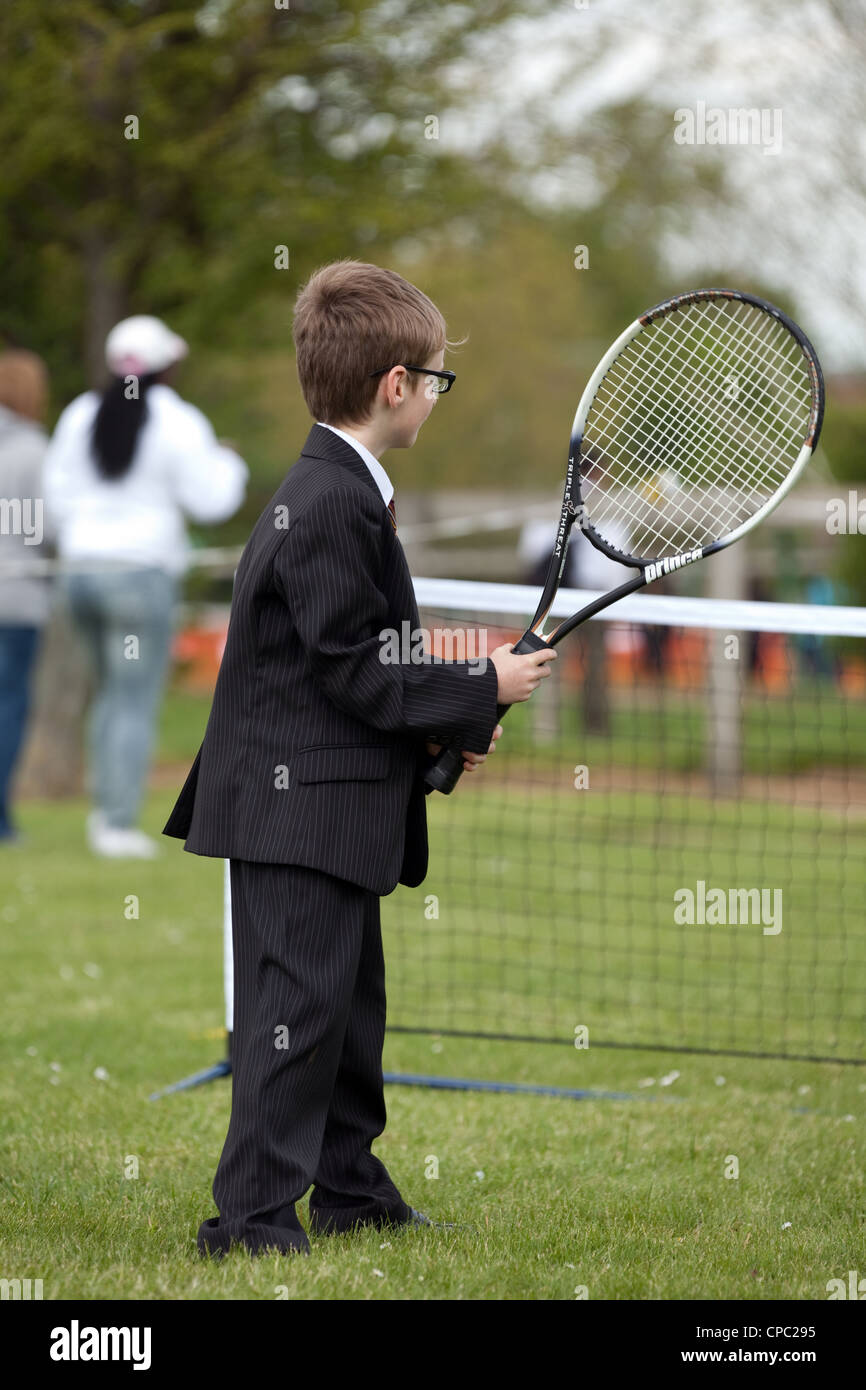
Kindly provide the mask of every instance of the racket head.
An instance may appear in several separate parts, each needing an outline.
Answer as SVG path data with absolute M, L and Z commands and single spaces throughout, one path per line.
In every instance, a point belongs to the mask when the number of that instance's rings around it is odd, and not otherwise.
M 681 556 L 694 559 L 732 543 L 770 512 L 794 483 L 817 445 L 823 419 L 825 383 L 816 352 L 802 330 L 777 307 L 749 293 L 726 289 L 705 289 L 678 295 L 647 310 L 616 340 L 596 369 L 581 398 L 573 423 L 566 499 L 581 530 L 598 549 L 623 564 L 640 567 Z

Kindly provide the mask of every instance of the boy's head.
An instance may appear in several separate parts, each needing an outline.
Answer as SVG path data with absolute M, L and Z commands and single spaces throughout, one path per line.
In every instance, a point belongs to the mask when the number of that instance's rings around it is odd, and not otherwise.
M 426 387 L 423 373 L 405 371 L 405 363 L 441 370 L 447 341 L 445 320 L 430 299 L 396 272 L 356 260 L 342 260 L 325 266 L 314 273 L 301 290 L 296 301 L 293 328 L 299 380 L 304 397 L 313 419 L 339 427 L 381 424 L 386 447 L 409 447 L 432 408 L 436 395 Z

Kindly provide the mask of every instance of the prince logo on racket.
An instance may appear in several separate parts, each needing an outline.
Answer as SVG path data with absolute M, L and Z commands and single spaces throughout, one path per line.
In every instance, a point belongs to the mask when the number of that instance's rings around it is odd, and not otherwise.
M 646 566 L 644 573 L 645 582 L 648 584 L 659 578 L 702 558 L 703 550 L 696 550 L 685 554 L 681 554 L 669 557 L 662 561 L 652 563 Z

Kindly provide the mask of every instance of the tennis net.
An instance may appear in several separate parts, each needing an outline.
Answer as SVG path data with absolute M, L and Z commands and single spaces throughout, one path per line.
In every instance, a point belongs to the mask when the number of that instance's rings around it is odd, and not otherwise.
M 447 797 L 429 795 L 430 869 L 420 889 L 399 888 L 382 903 L 388 970 L 389 1026 L 394 1030 L 550 1042 L 866 1062 L 866 610 L 821 606 L 721 602 L 640 594 L 603 613 L 560 646 L 554 674 L 529 701 L 510 710 L 497 753 Z M 415 584 L 428 648 L 442 655 L 477 655 L 519 635 L 537 599 L 536 589 L 420 579 Z M 552 611 L 565 617 L 593 596 L 563 589 Z

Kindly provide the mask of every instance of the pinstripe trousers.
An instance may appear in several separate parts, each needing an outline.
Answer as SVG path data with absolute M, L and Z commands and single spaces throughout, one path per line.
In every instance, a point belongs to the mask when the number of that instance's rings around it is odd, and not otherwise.
M 357 1223 L 381 1225 L 408 1221 L 410 1211 L 371 1145 L 386 1123 L 382 1068 L 386 1005 L 379 896 L 348 882 L 302 866 L 230 861 L 234 970 L 234 1027 L 232 1057 L 232 1106 L 229 1127 L 212 1189 L 220 1217 L 204 1220 L 197 1235 L 200 1254 L 221 1254 L 236 1242 L 254 1253 L 268 1249 L 309 1252 L 309 1241 L 294 1208 L 310 1187 L 310 1228 L 312 1232 L 347 1231 Z

